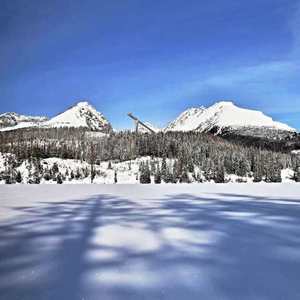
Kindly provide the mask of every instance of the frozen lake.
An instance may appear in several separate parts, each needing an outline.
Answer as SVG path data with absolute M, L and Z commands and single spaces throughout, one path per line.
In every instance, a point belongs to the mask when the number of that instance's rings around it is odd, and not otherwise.
M 197 300 L 218 299 L 227 300 L 238 299 L 300 299 L 300 184 L 201 184 L 195 185 L 40 185 L 34 186 L 26 185 L 0 186 L 0 299 L 66 300 L 163 299 L 193 299 Z

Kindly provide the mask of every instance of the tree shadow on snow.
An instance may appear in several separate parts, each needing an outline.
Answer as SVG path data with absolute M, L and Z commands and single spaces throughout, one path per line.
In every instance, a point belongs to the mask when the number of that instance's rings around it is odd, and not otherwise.
M 186 193 L 166 195 L 161 199 L 142 199 L 136 201 L 111 195 L 96 195 L 86 199 L 57 202 L 41 202 L 38 207 L 25 206 L 16 208 L 23 214 L 19 219 L 0 223 L 0 299 L 47 299 L 189 299 L 296 299 L 300 297 L 300 202 L 279 199 L 232 194 L 212 194 L 201 197 Z

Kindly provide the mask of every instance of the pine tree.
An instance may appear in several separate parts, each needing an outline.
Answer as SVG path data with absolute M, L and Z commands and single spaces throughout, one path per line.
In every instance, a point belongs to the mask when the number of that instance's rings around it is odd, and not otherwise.
M 262 180 L 262 171 L 260 166 L 256 164 L 255 164 L 254 168 L 253 177 L 253 182 L 261 182 Z
M 194 164 L 191 158 L 190 160 L 189 158 L 188 162 L 188 166 L 187 164 L 188 170 L 191 174 L 192 173 L 194 172 Z
M 186 170 L 184 170 L 181 175 L 179 179 L 179 182 L 182 183 L 190 183 L 190 180 L 188 174 Z
M 166 183 L 175 183 L 177 182 L 177 178 L 174 175 L 173 171 L 171 167 L 168 167 L 166 171 L 166 173 L 163 177 L 162 175 L 162 180 Z
M 296 166 L 294 174 L 294 179 L 296 182 L 300 182 L 300 166 Z
M 17 171 L 16 177 L 16 181 L 17 183 L 21 183 L 22 181 L 22 176 L 20 171 Z
M 47 169 L 46 172 L 44 174 L 43 178 L 47 181 L 51 180 L 52 176 L 51 178 L 51 175 Z
M 89 170 L 87 167 L 83 169 L 83 173 L 85 178 L 89 177 Z
M 154 183 L 156 184 L 160 184 L 161 182 L 161 173 L 159 167 L 160 166 L 157 166 L 154 177 Z
M 61 174 L 59 173 L 56 178 L 57 184 L 62 184 L 63 182 Z
M 250 167 L 244 159 L 241 159 L 239 162 L 239 163 L 238 167 L 237 172 L 236 174 L 241 177 L 244 177 L 248 175 L 246 174 L 250 171 Z
M 40 183 L 41 169 L 42 169 L 40 163 L 40 161 L 38 160 L 33 160 L 33 166 L 34 170 L 31 177 L 31 183 L 34 184 L 38 184 Z
M 261 182 L 262 180 L 262 175 L 263 177 L 262 171 L 261 162 L 256 159 L 255 159 L 253 163 L 253 182 Z
M 281 169 L 280 167 L 277 163 L 273 162 L 273 166 L 271 170 L 271 174 L 270 179 L 271 182 L 279 183 L 282 182 L 281 173 Z
M 52 167 L 52 171 L 53 175 L 57 175 L 55 174 L 59 172 L 59 169 L 57 163 L 55 162 Z
M 75 179 L 77 179 L 77 180 L 82 178 L 82 175 L 79 168 L 76 169 Z
M 182 161 L 180 160 L 175 160 L 173 166 L 173 179 L 179 179 L 179 181 L 183 172 L 183 168 Z
M 225 172 L 224 167 L 223 165 L 219 165 L 216 170 L 214 178 L 215 183 L 224 183 L 225 181 Z
M 114 176 L 114 182 L 116 185 L 118 181 L 117 176 L 117 172 L 115 169 Z
M 154 175 L 156 173 L 156 169 L 155 162 L 152 158 L 150 162 L 150 169 L 151 175 Z
M 167 172 L 167 166 L 166 159 L 167 158 L 163 157 L 161 167 L 161 176 L 164 181 L 165 181 L 165 179 Z
M 147 164 L 143 164 L 141 165 L 140 176 L 140 183 L 144 184 L 148 184 L 151 183 L 151 179 L 149 165 Z
M 213 180 L 215 177 L 215 166 L 212 160 L 211 159 L 207 159 L 205 162 L 204 167 L 203 165 L 204 176 L 207 181 Z
M 13 181 L 11 176 L 9 175 L 11 174 L 5 174 L 4 176 L 5 184 L 13 184 Z
M 203 179 L 201 175 L 201 172 L 198 172 L 196 175 L 196 181 L 200 183 L 203 183 Z

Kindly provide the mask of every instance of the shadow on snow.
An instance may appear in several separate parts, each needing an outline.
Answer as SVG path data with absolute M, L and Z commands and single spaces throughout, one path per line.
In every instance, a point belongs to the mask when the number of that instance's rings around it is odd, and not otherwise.
M 236 194 L 211 194 L 201 197 L 188 194 L 164 195 L 161 200 L 153 199 L 134 201 L 109 195 L 96 195 L 90 198 L 61 202 L 41 202 L 38 207 L 15 207 L 23 213 L 19 219 L 0 223 L 0 291 L 1 299 L 73 299 L 238 299 L 296 299 L 300 297 L 300 202 L 283 199 L 272 199 Z

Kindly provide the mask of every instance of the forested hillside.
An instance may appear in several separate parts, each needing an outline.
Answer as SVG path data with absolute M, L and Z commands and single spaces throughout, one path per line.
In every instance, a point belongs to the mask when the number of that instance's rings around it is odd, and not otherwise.
M 95 173 L 95 167 L 103 162 L 110 162 L 114 163 L 135 160 L 142 157 L 151 157 L 153 161 L 139 162 L 139 174 L 140 182 L 148 182 L 151 175 L 155 177 L 157 182 L 163 181 L 168 182 L 210 181 L 221 182 L 226 181 L 226 174 L 234 174 L 242 181 L 242 177 L 251 177 L 254 181 L 281 182 L 281 170 L 290 169 L 295 172 L 294 180 L 300 177 L 300 163 L 299 156 L 286 151 L 278 146 L 271 150 L 270 145 L 258 144 L 246 145 L 240 142 L 231 142 L 210 134 L 191 132 L 175 132 L 144 134 L 136 134 L 128 131 L 109 134 L 90 132 L 83 128 L 60 128 L 44 129 L 33 128 L 9 132 L 0 132 L 0 152 L 12 154 L 5 158 L 5 167 L 1 174 L 1 179 L 7 182 L 15 182 L 20 175 L 15 169 L 25 161 L 29 161 L 32 166 L 32 172 L 39 180 L 33 180 L 37 182 L 46 175 L 40 164 L 40 160 L 48 158 L 73 159 L 86 163 L 89 167 L 82 171 L 86 176 L 90 176 L 92 181 L 95 176 L 102 176 Z M 54 170 L 56 178 L 60 170 Z M 173 162 L 166 164 L 166 160 Z

